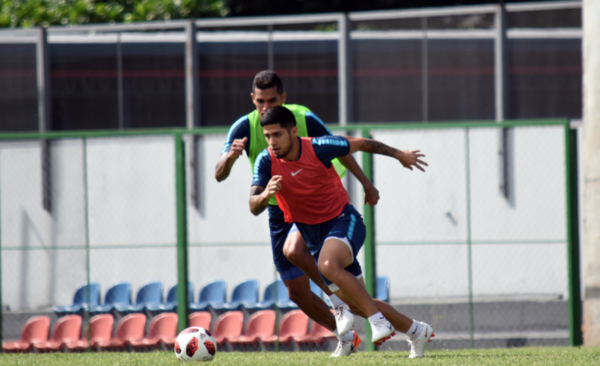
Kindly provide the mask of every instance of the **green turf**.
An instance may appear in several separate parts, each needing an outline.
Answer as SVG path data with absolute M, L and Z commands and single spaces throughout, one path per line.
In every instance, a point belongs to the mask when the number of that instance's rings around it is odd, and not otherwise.
M 408 352 L 361 352 L 348 357 L 337 359 L 330 359 L 328 353 L 319 352 L 269 353 L 218 353 L 211 365 L 279 365 L 290 366 L 299 365 L 303 366 L 326 365 L 512 365 L 600 365 L 600 348 L 518 348 L 511 349 L 467 350 L 428 351 L 424 359 L 407 360 Z M 103 353 L 69 354 L 60 353 L 48 354 L 0 354 L 0 365 L 79 365 L 176 365 L 180 364 L 172 352 L 153 352 L 149 353 Z

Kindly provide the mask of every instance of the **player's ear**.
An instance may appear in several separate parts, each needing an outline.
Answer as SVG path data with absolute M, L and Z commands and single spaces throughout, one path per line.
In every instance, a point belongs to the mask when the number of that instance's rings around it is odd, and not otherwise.
M 298 130 L 297 126 L 294 126 L 290 131 L 292 137 L 295 138 L 296 138 L 298 134 Z
M 287 94 L 286 96 L 286 92 L 283 92 L 281 95 L 281 103 L 284 104 L 286 100 Z

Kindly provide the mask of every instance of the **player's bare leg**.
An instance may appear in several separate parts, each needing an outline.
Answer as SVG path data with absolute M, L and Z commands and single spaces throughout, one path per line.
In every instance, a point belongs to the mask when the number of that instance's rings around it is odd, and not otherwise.
M 339 342 L 335 352 L 331 355 L 334 357 L 346 356 L 357 350 L 361 342 L 360 338 L 353 332 L 346 333 L 342 336 L 336 331 L 337 325 L 336 319 L 330 311 L 325 302 L 311 291 L 307 276 L 303 276 L 293 280 L 285 281 L 284 282 L 288 288 L 288 292 L 291 300 L 295 302 L 305 314 L 315 321 L 334 333 L 338 338 Z M 300 233 L 297 231 L 289 233 L 284 246 L 283 252 L 290 262 L 299 268 L 331 298 L 333 294 L 325 284 L 318 270 L 314 259 L 310 254 L 307 246 Z M 352 316 L 351 322 L 354 323 L 352 312 L 347 311 L 344 315 L 347 317 Z M 362 312 L 353 305 L 349 308 L 356 310 L 360 316 Z M 340 315 L 340 310 L 336 308 L 335 313 Z M 338 297 L 338 302 L 342 301 Z
M 283 280 L 287 287 L 290 299 L 297 304 L 300 309 L 310 318 L 319 324 L 320 324 L 332 332 L 336 330 L 335 318 L 324 301 L 313 293 L 310 288 L 309 279 L 307 276 L 302 276 L 292 280 Z
M 363 311 L 369 321 L 370 321 L 373 335 L 372 342 L 378 346 L 395 334 L 393 326 L 389 322 L 380 312 L 364 286 L 354 275 L 344 269 L 355 261 L 353 255 L 347 244 L 341 240 L 330 237 L 324 243 L 319 256 L 318 267 L 319 271 L 328 279 L 337 285 L 344 295 Z

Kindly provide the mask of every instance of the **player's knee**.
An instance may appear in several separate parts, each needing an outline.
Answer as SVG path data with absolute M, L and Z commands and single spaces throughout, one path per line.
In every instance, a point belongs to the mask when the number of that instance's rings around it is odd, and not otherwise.
M 326 278 L 335 283 L 338 276 L 340 268 L 333 262 L 329 260 L 324 260 L 319 262 L 318 267 L 319 270 Z
M 305 249 L 305 245 L 301 245 L 301 244 L 295 241 L 287 241 L 283 249 L 283 253 L 290 262 L 295 264 L 302 263 L 308 253 Z

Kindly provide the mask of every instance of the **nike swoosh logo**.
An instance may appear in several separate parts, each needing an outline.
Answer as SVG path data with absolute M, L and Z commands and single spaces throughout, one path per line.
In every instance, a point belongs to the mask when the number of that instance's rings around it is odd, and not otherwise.
M 299 172 L 303 170 L 303 168 L 295 172 L 292 172 L 291 175 L 294 176 L 298 174 Z

